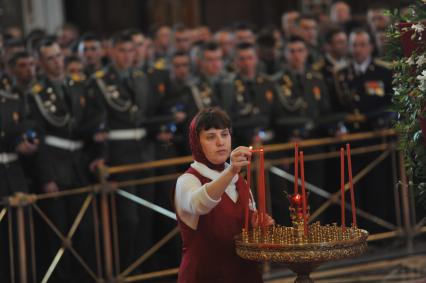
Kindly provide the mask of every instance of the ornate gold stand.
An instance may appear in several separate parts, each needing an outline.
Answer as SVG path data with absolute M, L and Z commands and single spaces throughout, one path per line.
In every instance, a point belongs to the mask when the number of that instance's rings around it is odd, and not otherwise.
M 256 261 L 270 261 L 284 264 L 290 269 L 297 274 L 296 283 L 307 283 L 314 282 L 309 276 L 311 272 L 323 263 L 329 261 L 335 261 L 345 258 L 358 256 L 364 253 L 367 248 L 367 242 L 368 232 L 364 230 L 354 227 L 347 227 L 344 232 L 341 227 L 336 224 L 322 226 L 319 222 L 314 223 L 308 226 L 308 233 L 305 237 L 303 221 L 303 216 L 293 208 L 290 208 L 293 224 L 292 228 L 278 225 L 262 228 L 256 228 L 249 231 L 244 231 L 235 237 L 236 249 L 238 255 L 245 259 Z

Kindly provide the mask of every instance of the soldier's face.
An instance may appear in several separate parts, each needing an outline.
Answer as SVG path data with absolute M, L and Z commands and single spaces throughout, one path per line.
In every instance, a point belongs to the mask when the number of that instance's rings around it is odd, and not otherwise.
M 286 48 L 285 55 L 287 61 L 290 66 L 295 69 L 300 70 L 304 68 L 308 53 L 307 49 L 304 43 L 299 41 L 300 42 L 297 42 L 289 43 Z
M 177 80 L 184 81 L 188 78 L 189 74 L 190 64 L 190 60 L 188 56 L 177 56 L 172 59 L 172 69 L 174 76 Z
M 282 26 L 284 32 L 287 37 L 292 35 L 296 34 L 297 30 L 296 21 L 299 16 L 299 13 L 294 11 L 292 12 L 287 12 L 283 19 Z
M 204 55 L 202 60 L 201 61 L 201 69 L 204 74 L 208 76 L 215 76 L 219 75 L 222 70 L 223 66 L 222 53 L 220 49 L 216 49 L 218 50 L 208 50 L 204 51 Z
M 339 2 L 334 5 L 332 10 L 331 13 L 331 17 L 332 21 L 333 21 L 340 24 L 343 23 L 345 23 L 350 20 L 351 16 L 350 8 L 346 3 L 342 2 Z
M 350 44 L 351 54 L 357 63 L 361 63 L 368 59 L 371 55 L 373 50 L 373 46 L 370 42 L 370 38 L 368 34 L 366 33 L 358 33 L 356 34 L 352 34 L 350 38 Z
M 100 42 L 95 40 L 90 40 L 88 41 L 84 41 L 79 49 L 80 56 L 87 65 L 99 65 L 103 54 Z
M 309 19 L 302 19 L 299 24 L 300 32 L 301 37 L 305 39 L 305 41 L 311 44 L 316 45 L 317 41 L 318 29 L 317 22 L 313 20 Z
M 239 72 L 245 76 L 251 77 L 255 74 L 256 70 L 257 62 L 257 56 L 254 49 L 250 47 L 250 49 L 243 50 L 239 50 L 237 53 L 237 58 L 236 62 Z
M 182 30 L 184 31 L 176 31 L 174 35 L 175 41 L 175 46 L 176 50 L 181 51 L 187 52 L 190 50 L 191 46 L 191 40 L 189 32 L 186 30 Z
M 133 66 L 135 55 L 133 42 L 120 42 L 122 43 L 117 43 L 112 49 L 111 53 L 114 65 L 120 70 L 125 70 Z
M 164 48 L 166 48 L 168 47 L 170 43 L 171 33 L 171 29 L 168 27 L 164 26 L 159 29 L 156 35 L 156 41 L 158 45 Z
M 337 57 L 342 57 L 346 55 L 348 46 L 348 40 L 347 35 L 343 32 L 338 32 L 340 33 L 336 33 L 333 37 L 330 46 L 330 52 Z
M 146 49 L 145 51 L 146 46 L 144 43 L 144 36 L 141 34 L 137 34 L 132 36 L 132 40 L 134 45 L 135 55 L 135 65 L 137 66 L 143 63 L 145 59 L 145 57 Z
M 63 54 L 58 44 L 56 43 L 50 46 L 42 47 L 41 50 L 40 63 L 44 71 L 49 77 L 58 78 L 58 79 L 64 75 L 64 59 Z
M 255 42 L 255 37 L 252 31 L 247 29 L 248 30 L 242 30 L 236 31 L 235 36 L 236 44 L 243 43 L 247 43 L 254 44 Z
M 69 75 L 80 75 L 84 74 L 83 66 L 84 65 L 80 62 L 75 61 L 70 63 L 66 66 L 66 73 Z
M 229 129 L 213 129 L 203 130 L 199 133 L 200 139 L 200 144 L 203 151 L 206 157 L 211 163 L 216 164 L 223 164 L 229 158 L 231 151 L 231 137 Z
M 12 73 L 15 78 L 20 82 L 28 83 L 32 81 L 35 78 L 36 74 L 36 70 L 35 61 L 33 57 L 25 57 L 27 58 L 22 58 L 18 59 L 14 68 L 12 68 Z
M 215 37 L 215 38 L 218 43 L 219 44 L 224 56 L 230 55 L 234 47 L 234 43 L 232 35 L 228 32 L 219 32 Z

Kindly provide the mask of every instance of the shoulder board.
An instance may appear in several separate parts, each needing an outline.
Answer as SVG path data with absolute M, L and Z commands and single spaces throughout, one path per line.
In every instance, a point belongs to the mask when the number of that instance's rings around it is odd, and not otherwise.
M 312 69 L 315 71 L 319 71 L 323 68 L 325 64 L 325 60 L 324 59 L 320 59 L 320 60 L 316 62 L 313 64 L 312 65 Z
M 379 59 L 375 58 L 373 62 L 377 65 L 388 69 L 392 69 L 392 64 L 393 63 L 389 62 Z
M 43 86 L 39 83 L 38 82 L 34 84 L 31 89 L 32 93 L 37 94 L 39 93 L 43 90 Z
M 313 70 L 312 69 L 311 73 L 313 77 L 314 78 L 322 80 L 323 78 L 323 76 L 320 72 Z
M 97 71 L 96 71 L 94 75 L 96 79 L 97 78 L 103 78 L 105 76 L 105 72 L 103 70 L 99 70 Z
M 136 71 L 135 69 L 132 73 L 132 77 L 142 77 L 144 74 L 144 72 L 138 69 Z
M 80 74 L 71 74 L 70 79 L 74 81 L 75 82 L 80 82 L 85 80 L 87 78 L 84 75 Z
M 263 73 L 259 73 L 261 74 L 258 74 L 257 79 L 256 78 L 257 82 L 257 83 L 261 84 L 262 83 L 266 83 L 264 82 L 268 83 L 272 81 L 271 77 Z
M 346 65 L 339 66 L 334 68 L 333 71 L 336 73 L 341 72 L 349 67 L 349 64 L 344 64 Z

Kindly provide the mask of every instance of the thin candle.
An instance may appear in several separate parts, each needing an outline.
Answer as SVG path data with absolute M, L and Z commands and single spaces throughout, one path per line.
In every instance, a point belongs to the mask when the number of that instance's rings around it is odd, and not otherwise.
M 298 160 L 298 143 L 295 143 L 294 156 L 294 193 L 295 195 L 298 194 Z
M 248 157 L 247 174 L 247 189 L 248 193 L 247 198 L 247 203 L 245 209 L 245 231 L 248 231 L 249 225 L 249 214 L 250 198 L 250 194 L 251 176 L 251 156 Z M 250 150 L 252 149 L 251 145 L 250 147 L 249 146 Z
M 258 224 L 261 225 L 262 221 L 261 223 L 262 217 L 261 219 L 262 211 L 262 179 L 261 181 L 262 175 L 262 167 L 260 155 L 259 156 L 258 161 L 258 165 L 257 184 L 257 195 L 258 213 Z M 261 151 L 256 151 L 259 152 Z
M 355 198 L 354 193 L 354 189 L 352 175 L 352 165 L 351 160 L 350 145 L 348 144 L 346 144 L 348 164 L 348 170 L 350 186 L 351 203 L 352 217 L 352 225 L 357 228 L 356 213 Z
M 261 201 L 260 205 L 261 211 L 260 216 L 261 222 L 260 222 L 262 227 L 263 227 L 265 223 L 264 224 L 266 210 L 265 197 L 265 185 L 264 166 L 264 151 L 262 147 L 260 150 L 260 181 L 261 191 L 260 189 L 261 197 Z
M 306 236 L 308 235 L 307 222 L 307 205 L 306 198 L 305 185 L 304 166 L 304 155 L 302 150 L 300 153 L 301 177 L 301 180 L 302 184 L 301 189 L 302 187 L 302 198 L 303 212 L 304 230 L 304 235 Z
M 345 191 L 344 164 L 344 150 L 343 146 L 340 150 L 340 156 L 341 182 L 340 186 L 341 190 L 341 224 L 343 232 L 345 232 L 346 227 L 345 224 Z

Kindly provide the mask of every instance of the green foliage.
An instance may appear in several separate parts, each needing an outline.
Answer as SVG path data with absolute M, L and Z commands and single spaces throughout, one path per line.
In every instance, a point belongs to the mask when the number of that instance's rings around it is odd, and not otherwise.
M 393 20 L 394 24 L 387 30 L 387 59 L 393 62 L 394 74 L 393 87 L 394 85 L 393 102 L 393 108 L 398 114 L 398 118 L 395 126 L 400 135 L 400 149 L 404 152 L 407 171 L 410 185 L 422 203 L 426 205 L 426 143 L 420 127 L 419 118 L 426 118 L 426 82 L 422 83 L 422 76 L 426 76 L 426 50 L 425 48 L 426 42 L 421 33 L 422 26 L 426 29 L 426 0 L 416 0 L 403 15 L 399 10 L 387 11 L 387 13 Z M 401 36 L 405 32 L 412 32 L 411 40 L 422 42 L 409 58 L 404 57 Z M 402 22 L 413 23 L 406 28 L 401 30 L 397 25 Z

